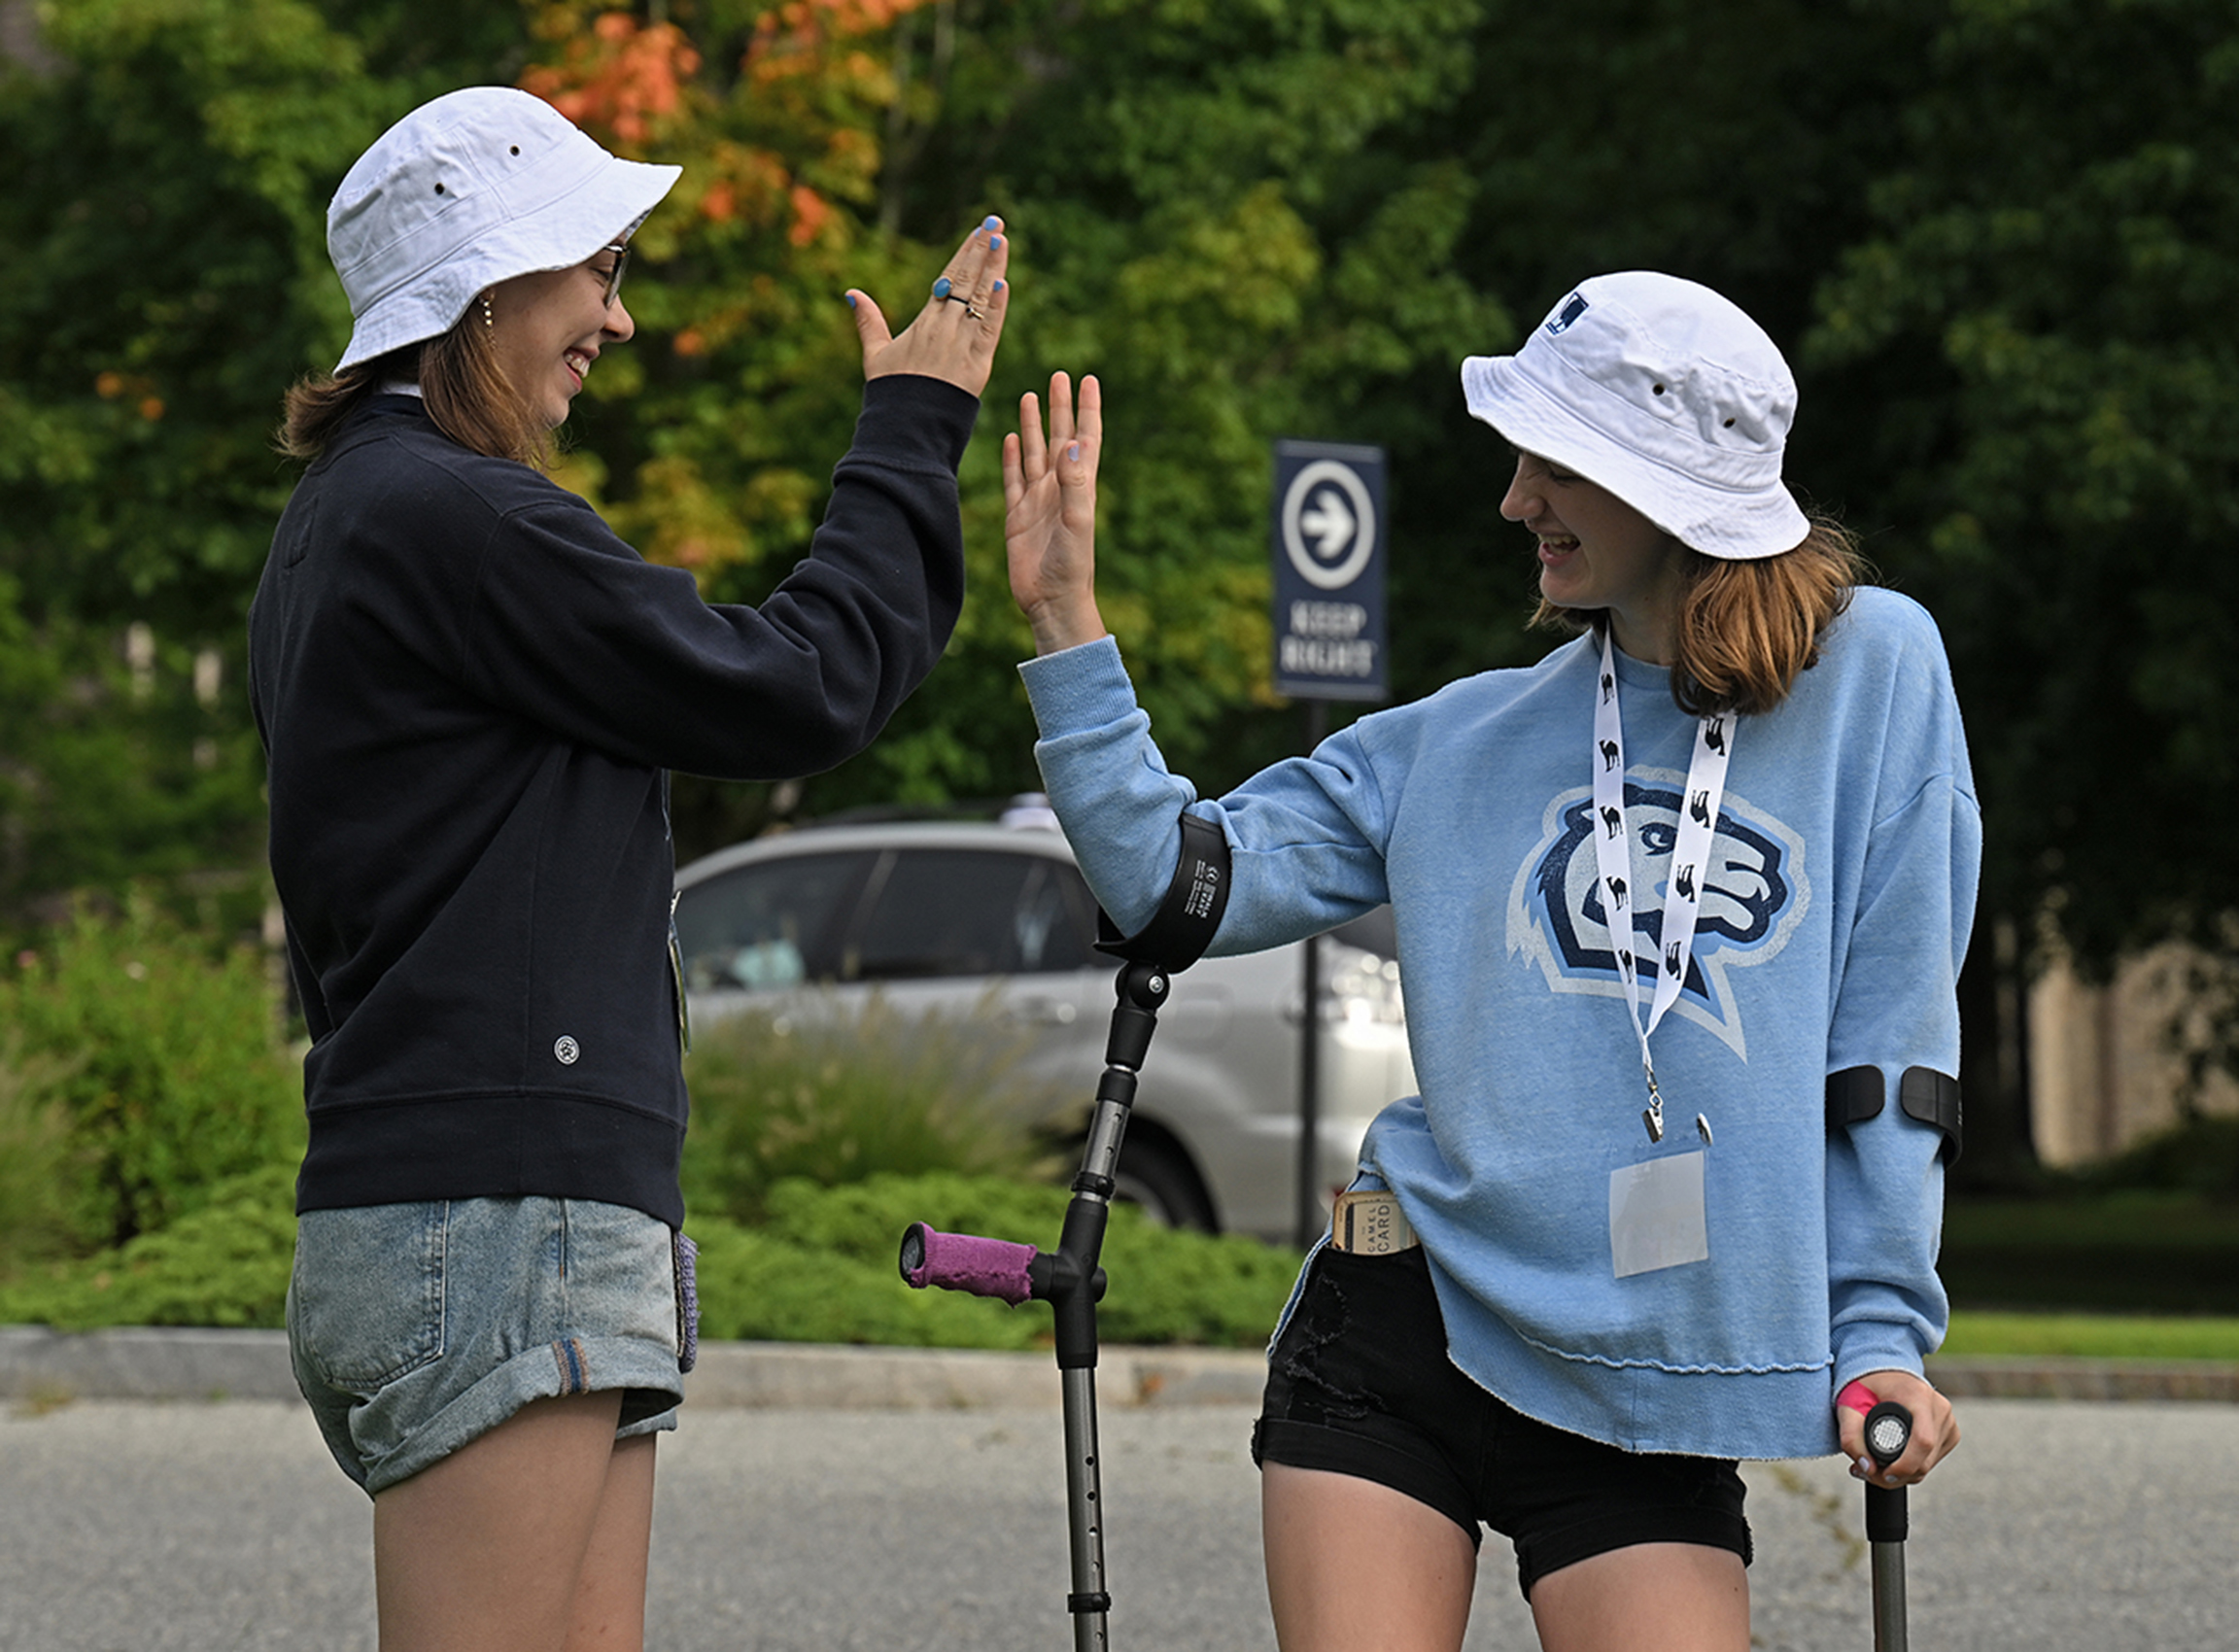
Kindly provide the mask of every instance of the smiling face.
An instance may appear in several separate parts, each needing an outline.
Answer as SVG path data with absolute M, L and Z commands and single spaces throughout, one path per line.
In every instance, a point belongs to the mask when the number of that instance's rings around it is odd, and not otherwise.
M 1537 538 L 1541 597 L 1558 607 L 1607 612 L 1616 645 L 1632 656 L 1663 665 L 1671 663 L 1670 631 L 1676 612 L 1685 561 L 1680 543 L 1607 490 L 1537 455 L 1518 453 L 1515 475 L 1499 507 L 1504 518 L 1525 525 Z
M 556 428 L 567 420 L 573 398 L 603 346 L 627 341 L 634 333 L 634 324 L 618 295 L 609 304 L 605 295 L 618 253 L 607 248 L 581 264 L 558 271 L 535 272 L 499 283 L 490 293 L 494 348 L 506 378 L 545 429 Z

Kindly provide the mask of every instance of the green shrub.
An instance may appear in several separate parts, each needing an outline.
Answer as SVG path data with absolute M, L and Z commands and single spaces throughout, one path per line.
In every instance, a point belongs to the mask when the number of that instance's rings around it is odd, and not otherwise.
M 2220 1203 L 2239 1203 L 2239 1117 L 2201 1116 L 2141 1140 L 2112 1158 L 2074 1173 L 2076 1184 L 2089 1190 L 2148 1189 L 2187 1193 Z
M 1099 1310 L 1099 1335 L 1116 1343 L 1257 1346 L 1269 1335 L 1296 1274 L 1300 1256 L 1240 1236 L 1216 1237 L 1159 1226 L 1132 1205 L 1114 1206 L 1101 1256 L 1110 1285 Z M 909 1292 L 899 1280 L 896 1257 L 902 1233 L 912 1222 L 922 1221 L 941 1231 L 973 1233 L 1051 1248 L 1056 1244 L 1068 1196 L 1061 1188 L 1002 1179 L 937 1174 L 920 1176 L 882 1175 L 827 1190 L 799 1181 L 781 1184 L 770 1192 L 766 1229 L 813 1254 L 846 1258 L 911 1295 L 923 1295 L 958 1317 L 981 1304 L 956 1292 Z M 1010 1312 L 1020 1319 L 1029 1316 L 1035 1337 L 1050 1333 L 1049 1309 L 1031 1304 Z
M 299 1156 L 303 1129 L 297 1077 L 277 1042 L 274 1003 L 261 955 L 247 946 L 217 953 L 139 900 L 112 919 L 82 912 L 0 976 L 0 1037 L 12 1038 L 17 1059 L 56 1063 L 42 1088 L 69 1117 L 74 1147 L 57 1164 L 61 1242 L 80 1254 L 155 1231 L 199 1207 L 225 1179 Z
M 1023 1349 L 1048 1328 L 1047 1316 L 1010 1310 L 1003 1303 L 908 1290 L 890 1257 L 882 1266 L 846 1255 L 795 1242 L 775 1228 L 747 1228 L 718 1217 L 690 1224 L 700 1248 L 699 1276 L 703 1338 L 991 1349 Z
M 293 1171 L 273 1164 L 209 1188 L 201 1207 L 161 1231 L 140 1235 L 122 1246 L 97 1256 L 26 1269 L 0 1290 L 0 1323 L 47 1324 L 69 1330 L 120 1325 L 281 1326 L 294 1243 Z
M 1016 1076 L 1022 1041 L 983 1013 L 964 1021 L 907 1018 L 874 996 L 860 1013 L 817 1020 L 751 1010 L 698 1029 L 686 1068 L 693 1111 L 684 1150 L 683 1184 L 689 1205 L 752 1224 L 762 1219 L 771 1187 L 791 1177 L 834 1187 L 878 1174 L 932 1171 L 1022 1176 L 1034 1173 L 1040 1148 L 1029 1121 L 1044 1110 L 1033 1088 Z
M 70 1111 L 58 1092 L 71 1064 L 53 1056 L 22 1056 L 19 1036 L 0 1032 L 0 1278 L 12 1267 L 67 1255 L 72 1249 L 72 1190 L 86 1179 L 87 1153 L 72 1132 Z
M 718 1215 L 694 1216 L 689 1226 L 699 1246 L 704 1338 L 1017 1350 L 1048 1342 L 1051 1315 L 1044 1304 L 1007 1305 L 944 1291 L 912 1291 L 899 1277 L 896 1260 L 902 1230 L 913 1221 L 1047 1247 L 1054 1244 L 1067 1195 L 1045 1186 L 943 1173 L 920 1177 L 884 1175 L 836 1189 L 794 1179 L 771 1190 L 768 1223 L 750 1228 Z M 223 1184 L 201 1208 L 166 1228 L 97 1256 L 28 1268 L 0 1288 L 0 1323 L 49 1324 L 71 1330 L 121 1325 L 272 1326 L 282 1325 L 294 1234 L 292 1171 L 276 1165 Z M 1112 1285 L 1100 1309 L 1099 1333 L 1109 1342 L 1256 1346 L 1267 1336 L 1289 1290 L 1298 1257 L 1240 1237 L 1216 1238 L 1155 1226 L 1131 1206 L 1115 1207 L 1103 1256 Z

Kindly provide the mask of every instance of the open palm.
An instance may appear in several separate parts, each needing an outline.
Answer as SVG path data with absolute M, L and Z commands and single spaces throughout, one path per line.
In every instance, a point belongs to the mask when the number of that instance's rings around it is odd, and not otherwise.
M 1105 636 L 1094 599 L 1094 536 L 1096 479 L 1102 430 L 1100 386 L 1093 376 L 1083 378 L 1077 411 L 1070 379 L 1062 370 L 1051 376 L 1048 429 L 1046 432 L 1039 398 L 1031 392 L 1020 398 L 1020 431 L 1005 436 L 1003 453 L 1007 562 L 1013 595 L 1032 626 L 1039 654 L 1047 654 Z

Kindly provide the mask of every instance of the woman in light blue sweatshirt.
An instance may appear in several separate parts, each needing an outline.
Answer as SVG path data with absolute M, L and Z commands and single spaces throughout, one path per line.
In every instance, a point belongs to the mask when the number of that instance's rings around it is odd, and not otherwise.
M 1748 1535 L 1737 1461 L 1843 1453 L 1882 1485 L 1915 1484 L 1958 1440 L 1949 1406 L 1921 1374 L 1947 1318 L 1936 1271 L 1945 1163 L 1958 1143 L 1956 979 L 1972 916 L 1981 831 L 1942 640 L 1922 609 L 1859 578 L 1850 536 L 1801 512 L 1779 477 L 1795 385 L 1776 348 L 1742 311 L 1697 284 L 1636 271 L 1591 279 L 1563 299 L 1515 356 L 1464 363 L 1467 405 L 1516 449 L 1502 511 L 1535 540 L 1544 622 L 1579 633 L 1533 668 L 1485 672 L 1360 722 L 1215 800 L 1166 770 L 1093 598 L 1093 532 L 1101 393 L 1052 378 L 1048 432 L 1033 396 L 1005 450 L 1011 581 L 1038 644 L 1026 668 L 1047 788 L 1099 900 L 1130 933 L 1155 911 L 1176 864 L 1184 809 L 1220 826 L 1233 860 L 1216 952 L 1279 946 L 1392 903 L 1420 1095 L 1394 1101 L 1367 1133 L 1359 1174 L 1278 1328 L 1258 1428 L 1270 1597 L 1285 1652 L 1460 1646 L 1483 1522 L 1514 1541 L 1521 1582 L 1547 1648 L 1746 1648 Z M 1859 1384 L 1914 1413 L 1912 1444 L 1885 1472 L 1863 1455 Z

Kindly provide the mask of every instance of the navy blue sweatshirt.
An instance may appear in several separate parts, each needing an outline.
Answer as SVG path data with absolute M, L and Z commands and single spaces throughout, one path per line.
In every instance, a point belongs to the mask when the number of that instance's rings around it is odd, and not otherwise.
M 759 607 L 706 604 L 688 573 L 645 563 L 583 500 L 520 464 L 473 455 L 441 435 L 411 396 L 375 397 L 305 473 L 282 517 L 250 616 L 251 694 L 269 764 L 270 857 L 312 1046 L 304 1067 L 310 1144 L 298 1182 L 297 1210 L 443 1198 L 537 1194 L 605 1200 L 681 1223 L 677 1170 L 687 1113 L 667 939 L 673 867 L 666 811 L 667 771 L 761 780 L 824 771 L 865 748 L 941 655 L 960 609 L 963 572 L 955 474 L 979 403 L 965 392 L 927 377 L 874 380 L 809 555 Z

